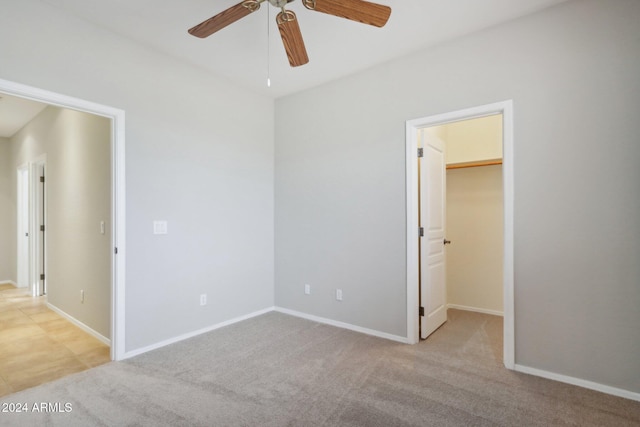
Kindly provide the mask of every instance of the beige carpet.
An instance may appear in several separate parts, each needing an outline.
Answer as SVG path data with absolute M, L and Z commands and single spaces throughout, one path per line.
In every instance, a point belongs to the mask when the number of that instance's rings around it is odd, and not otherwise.
M 7 404 L 26 404 L 29 413 L 0 413 L 0 426 L 14 426 L 359 426 L 640 426 L 640 403 L 577 387 L 505 370 L 501 361 L 502 318 L 486 315 L 450 310 L 449 321 L 428 340 L 413 347 L 276 313 L 271 313 L 142 355 L 124 362 L 112 363 L 0 399 L 1 410 Z M 33 413 L 33 406 L 51 402 L 47 412 Z

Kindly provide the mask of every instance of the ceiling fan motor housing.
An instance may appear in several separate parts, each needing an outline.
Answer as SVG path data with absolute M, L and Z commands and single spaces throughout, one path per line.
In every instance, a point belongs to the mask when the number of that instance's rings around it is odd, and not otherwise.
M 286 4 L 293 0 L 268 0 L 270 4 L 278 8 L 282 8 L 286 6 Z

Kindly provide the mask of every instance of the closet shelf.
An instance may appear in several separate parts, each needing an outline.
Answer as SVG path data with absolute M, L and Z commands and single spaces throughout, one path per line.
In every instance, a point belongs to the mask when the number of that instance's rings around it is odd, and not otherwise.
M 487 159 L 489 160 L 484 160 L 468 162 L 456 163 L 448 164 L 446 167 L 447 170 L 451 169 L 455 169 L 486 166 L 499 165 L 503 164 L 502 159 Z

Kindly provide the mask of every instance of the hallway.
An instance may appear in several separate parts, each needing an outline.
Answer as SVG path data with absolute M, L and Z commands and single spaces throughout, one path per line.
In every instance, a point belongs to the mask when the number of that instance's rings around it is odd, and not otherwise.
M 19 289 L 9 284 L 2 284 L 0 288 L 0 397 L 63 377 L 70 374 L 86 370 L 110 361 L 110 348 L 95 338 L 74 325 L 47 307 L 45 297 L 32 298 L 25 289 Z

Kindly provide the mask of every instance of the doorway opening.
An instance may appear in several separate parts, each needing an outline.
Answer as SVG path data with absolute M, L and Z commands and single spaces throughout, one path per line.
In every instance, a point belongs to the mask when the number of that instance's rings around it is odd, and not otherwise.
M 124 321 L 125 305 L 125 204 L 124 111 L 110 107 L 20 84 L 0 79 L 0 93 L 15 97 L 32 100 L 49 105 L 102 117 L 109 120 L 110 134 L 109 151 L 111 159 L 110 166 L 110 209 L 112 221 L 112 228 L 110 238 L 110 245 L 113 251 L 110 260 L 110 300 L 109 340 L 111 360 L 120 360 L 124 358 L 125 350 L 125 325 Z M 46 230 L 45 218 L 42 217 L 46 197 L 40 178 L 45 166 L 44 159 L 31 162 L 31 170 L 27 169 L 30 181 L 27 188 L 31 188 L 32 224 L 38 222 L 34 216 L 40 221 L 36 235 L 41 229 Z M 29 244 L 29 253 L 38 262 L 29 262 L 33 265 L 38 263 L 46 268 L 46 259 L 44 255 L 44 231 L 40 236 L 41 245 Z M 41 278 L 31 270 L 29 282 L 37 294 L 46 292 L 46 278 L 35 285 L 33 277 Z M 21 181 L 20 175 L 26 173 L 19 169 L 18 176 Z M 28 232 L 33 235 L 35 229 Z M 22 232 L 19 227 L 18 236 Z
M 421 250 L 421 234 L 435 237 L 431 240 L 423 240 L 422 245 L 427 245 L 426 250 L 432 252 L 431 260 L 439 261 L 428 266 L 434 274 L 427 274 L 427 280 L 441 281 L 444 274 L 444 255 L 439 253 L 437 249 L 443 252 L 446 238 L 443 233 L 445 222 L 443 200 L 446 194 L 444 186 L 445 163 L 444 152 L 438 154 L 439 150 L 437 142 L 432 149 L 421 146 L 426 129 L 462 121 L 490 116 L 500 115 L 502 119 L 502 206 L 503 246 L 502 269 L 503 327 L 503 363 L 509 369 L 514 369 L 515 345 L 514 327 L 513 228 L 513 114 L 512 100 L 498 103 L 407 121 L 406 128 L 407 245 L 407 342 L 414 344 L 420 340 L 420 328 L 423 310 L 428 311 L 427 307 L 420 303 L 420 279 L 426 275 L 420 271 L 421 265 L 420 258 L 425 256 L 425 250 Z M 428 308 L 442 320 L 442 312 L 446 313 L 446 297 L 440 292 Z M 420 183 L 431 186 L 428 204 L 420 203 Z M 425 224 L 424 210 L 430 210 L 432 224 Z M 432 129 L 424 142 L 438 140 Z M 430 157 L 420 169 L 419 154 Z M 438 185 L 439 175 L 443 182 Z M 418 153 L 418 148 L 423 148 L 422 153 Z M 424 179 L 431 181 L 428 185 Z M 432 181 L 436 182 L 435 189 Z
M 16 287 L 21 288 L 27 288 L 33 297 L 46 295 L 45 250 L 46 216 L 45 175 L 46 155 L 42 155 L 31 161 L 20 165 L 17 169 L 16 203 L 17 207 L 16 228 L 16 246 L 17 250 L 16 259 Z

